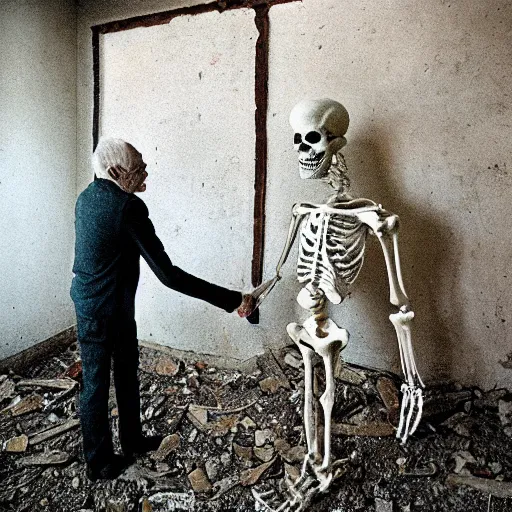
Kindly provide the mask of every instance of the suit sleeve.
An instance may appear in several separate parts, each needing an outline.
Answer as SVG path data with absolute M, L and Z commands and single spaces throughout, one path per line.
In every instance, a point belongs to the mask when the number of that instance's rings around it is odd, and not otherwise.
M 232 312 L 241 304 L 242 294 L 205 281 L 186 272 L 172 263 L 155 231 L 153 224 L 149 218 L 148 209 L 142 200 L 135 196 L 125 206 L 123 217 L 123 228 L 138 247 L 142 256 L 159 280 L 167 287 L 187 295 L 207 302 L 228 312 Z

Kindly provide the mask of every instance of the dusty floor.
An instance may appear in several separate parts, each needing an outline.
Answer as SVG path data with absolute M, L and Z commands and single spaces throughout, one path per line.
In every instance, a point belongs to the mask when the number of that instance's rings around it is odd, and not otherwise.
M 298 353 L 291 347 L 273 355 L 269 353 L 257 360 L 259 369 L 251 373 L 215 369 L 199 361 L 179 361 L 160 351 L 141 348 L 142 413 L 145 431 L 169 436 L 157 453 L 141 458 L 116 481 L 92 483 L 87 480 L 81 453 L 77 415 L 79 370 L 75 345 L 65 352 L 41 362 L 19 375 L 0 375 L 0 437 L 4 444 L 0 457 L 0 511 L 60 511 L 159 512 L 177 510 L 203 511 L 258 511 L 250 489 L 275 491 L 276 501 L 282 498 L 280 487 L 285 469 L 291 474 L 298 469 L 304 454 L 301 395 L 303 371 Z M 484 393 L 447 384 L 427 391 L 424 419 L 418 431 L 404 447 L 394 438 L 392 423 L 396 423 L 399 380 L 394 375 L 347 365 L 338 367 L 334 416 L 337 432 L 333 439 L 334 458 L 349 460 L 341 466 L 345 473 L 333 483 L 327 495 L 319 496 L 307 510 L 314 511 L 349 512 L 411 512 L 430 511 L 463 512 L 512 511 L 512 464 L 511 449 L 512 397 L 505 389 Z M 113 397 L 110 408 L 116 446 L 116 411 Z M 319 389 L 323 382 L 319 371 Z

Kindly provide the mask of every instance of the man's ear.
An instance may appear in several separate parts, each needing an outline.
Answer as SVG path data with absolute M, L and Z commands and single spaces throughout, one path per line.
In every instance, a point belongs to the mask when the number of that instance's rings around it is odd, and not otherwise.
M 108 168 L 107 171 L 110 177 L 114 179 L 116 181 L 118 181 L 120 177 L 120 173 L 119 172 L 116 168 L 111 166 L 111 167 Z

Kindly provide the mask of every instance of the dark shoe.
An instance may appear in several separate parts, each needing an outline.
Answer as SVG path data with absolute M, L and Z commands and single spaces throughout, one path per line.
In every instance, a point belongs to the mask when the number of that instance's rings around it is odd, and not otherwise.
M 113 455 L 109 463 L 99 469 L 93 468 L 87 466 L 86 472 L 87 478 L 93 482 L 99 480 L 111 480 L 117 478 L 128 467 L 129 463 L 126 457 L 123 457 L 119 455 Z
M 158 449 L 164 437 L 156 434 L 155 436 L 142 436 L 135 444 L 128 447 L 122 446 L 124 455 L 131 458 L 137 455 L 143 455 L 149 452 L 154 451 Z

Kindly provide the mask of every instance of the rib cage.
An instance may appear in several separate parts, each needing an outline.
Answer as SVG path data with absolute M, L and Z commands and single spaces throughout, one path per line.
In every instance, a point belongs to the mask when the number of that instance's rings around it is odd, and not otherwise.
M 311 283 L 314 289 L 322 289 L 330 300 L 338 296 L 343 300 L 349 286 L 356 278 L 362 266 L 367 232 L 367 226 L 356 217 L 339 214 L 311 213 L 303 224 L 301 229 L 297 272 L 299 281 L 303 283 Z

